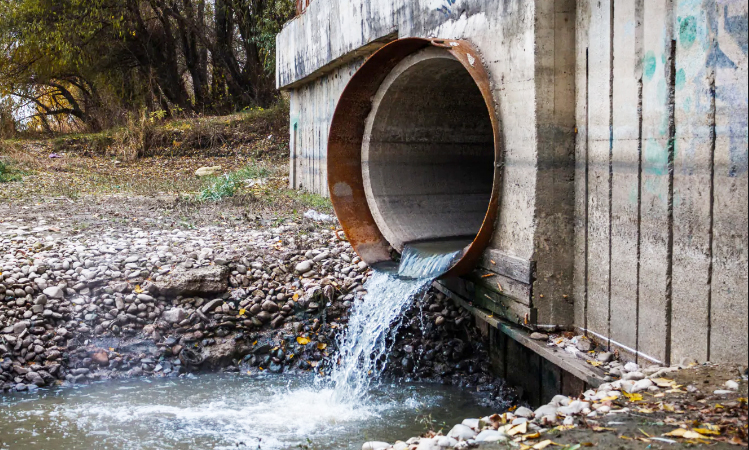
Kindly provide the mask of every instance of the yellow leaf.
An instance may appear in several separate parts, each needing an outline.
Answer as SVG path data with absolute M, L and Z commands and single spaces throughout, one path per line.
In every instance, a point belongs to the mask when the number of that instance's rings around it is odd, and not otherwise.
M 320 350 L 324 350 L 327 346 L 327 344 L 323 343 L 318 343 L 317 345 L 317 349 Z
M 534 445 L 532 448 L 535 450 L 541 450 L 551 445 L 553 445 L 553 443 L 552 441 L 547 439 Z
M 245 315 L 246 311 L 243 307 L 242 309 L 239 310 L 239 315 L 241 316 Z
M 675 412 L 675 408 L 673 405 L 669 404 L 662 404 L 662 409 L 669 412 Z
M 676 385 L 675 381 L 673 380 L 668 379 L 664 378 L 656 378 L 651 380 L 658 386 L 662 388 L 674 388 Z
M 646 408 L 639 408 L 637 411 L 640 413 L 648 414 L 652 414 L 654 412 L 652 409 Z
M 298 301 L 299 297 L 299 294 L 297 293 L 295 293 L 292 298 L 294 301 Z
M 663 434 L 663 436 L 674 437 L 679 437 L 687 439 L 696 439 L 703 438 L 712 439 L 702 435 L 694 431 L 681 428 L 678 428 L 670 432 Z
M 591 429 L 596 432 L 611 431 L 616 431 L 616 429 L 612 428 L 602 427 L 598 426 L 595 426 L 591 427 Z
M 297 343 L 301 345 L 306 345 L 310 343 L 310 339 L 305 337 L 301 337 L 301 336 L 296 338 Z
M 510 436 L 513 436 L 519 434 L 523 434 L 527 433 L 527 422 L 523 422 L 509 430 L 507 434 Z
M 622 395 L 623 395 L 629 399 L 629 401 L 634 402 L 643 400 L 643 398 L 641 394 L 637 393 L 632 394 L 622 391 Z
M 523 435 L 523 437 L 525 440 L 530 439 L 537 439 L 541 436 L 539 432 L 535 432 L 535 433 Z
M 706 428 L 693 428 L 694 431 L 703 435 L 720 435 L 720 433 L 718 430 L 714 430 Z
M 141 285 L 136 285 L 134 289 L 133 290 L 134 293 L 139 294 L 143 293 L 145 291 L 139 286 Z
M 598 361 L 588 360 L 586 361 L 591 365 L 595 367 L 601 366 L 603 363 Z

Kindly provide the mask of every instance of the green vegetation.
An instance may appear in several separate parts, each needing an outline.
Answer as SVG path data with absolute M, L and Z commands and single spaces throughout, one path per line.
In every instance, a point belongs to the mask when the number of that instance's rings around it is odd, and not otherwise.
M 10 182 L 15 181 L 20 181 L 22 178 L 23 172 L 13 168 L 10 164 L 0 160 L 0 183 Z
M 216 177 L 209 178 L 210 185 L 206 188 L 202 190 L 198 196 L 198 200 L 204 200 L 217 201 L 229 197 L 233 197 L 246 181 L 255 179 L 266 178 L 269 174 L 268 169 L 251 165 L 234 172 Z

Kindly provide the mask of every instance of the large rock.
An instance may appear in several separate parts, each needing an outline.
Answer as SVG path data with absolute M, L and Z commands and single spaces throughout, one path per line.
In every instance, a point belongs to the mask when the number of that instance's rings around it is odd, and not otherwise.
M 156 282 L 155 286 L 162 295 L 169 296 L 174 296 L 209 295 L 223 293 L 228 289 L 228 283 L 229 267 L 220 265 L 209 266 L 189 269 L 179 267 L 175 269 L 167 275 L 161 280 Z
M 248 354 L 252 349 L 248 343 L 242 340 L 227 339 L 220 340 L 214 345 L 202 348 L 202 359 L 205 364 L 212 368 L 216 368 L 223 367 L 232 363 L 234 359 L 239 359 Z

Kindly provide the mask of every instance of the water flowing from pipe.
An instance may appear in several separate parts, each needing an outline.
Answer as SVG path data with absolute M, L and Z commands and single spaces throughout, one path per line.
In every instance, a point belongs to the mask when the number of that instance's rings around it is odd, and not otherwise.
M 336 397 L 341 401 L 359 401 L 366 400 L 371 384 L 376 381 L 384 370 L 394 335 L 400 326 L 404 314 L 415 297 L 424 293 L 435 279 L 449 270 L 461 253 L 464 243 L 422 243 L 405 246 L 398 270 L 384 267 L 374 267 L 371 275 L 364 285 L 367 292 L 361 300 L 356 302 L 351 312 L 346 330 L 338 335 L 338 354 L 330 378 L 334 386 Z

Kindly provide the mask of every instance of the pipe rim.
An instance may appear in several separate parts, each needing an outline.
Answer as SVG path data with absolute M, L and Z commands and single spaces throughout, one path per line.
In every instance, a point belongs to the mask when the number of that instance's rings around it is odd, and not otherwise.
M 430 46 L 444 49 L 465 68 L 481 92 L 492 127 L 494 148 L 494 172 L 491 195 L 482 224 L 474 239 L 465 249 L 462 256 L 441 278 L 466 274 L 472 270 L 493 236 L 498 213 L 501 193 L 503 158 L 500 129 L 488 74 L 483 65 L 479 54 L 471 43 L 463 40 L 406 38 L 391 42 L 372 54 L 353 76 L 342 93 L 336 106 L 329 133 L 327 162 L 329 191 L 335 212 L 350 243 L 359 256 L 370 265 L 394 260 L 389 251 L 390 245 L 377 225 L 367 202 L 362 172 L 362 146 L 366 128 L 366 122 L 372 107 L 372 100 L 387 76 L 400 62 L 410 55 Z

